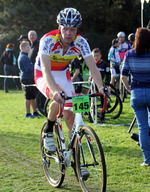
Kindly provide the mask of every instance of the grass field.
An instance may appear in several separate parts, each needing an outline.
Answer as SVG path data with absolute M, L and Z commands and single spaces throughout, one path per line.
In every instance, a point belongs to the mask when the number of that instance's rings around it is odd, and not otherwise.
M 24 97 L 22 92 L 9 91 L 11 93 L 5 94 L 1 89 L 0 94 L 0 192 L 28 192 L 32 191 L 39 192 L 39 191 L 46 192 L 51 192 L 55 191 L 62 192 L 66 191 L 70 192 L 80 192 L 81 190 L 79 185 L 74 176 L 73 170 L 70 168 L 67 169 L 65 180 L 60 189 L 54 189 L 48 184 L 43 171 L 40 156 L 40 130 L 43 123 L 46 119 L 44 116 L 33 119 L 26 119 L 25 117 Z M 141 167 L 139 166 L 143 161 L 141 150 L 131 138 L 130 140 L 130 134 L 127 133 L 129 126 L 110 126 L 117 124 L 124 124 L 131 123 L 134 115 L 129 103 L 129 97 L 123 105 L 123 112 L 119 119 L 106 122 L 105 127 L 97 127 L 85 121 L 86 124 L 92 126 L 98 135 L 102 144 L 104 150 L 107 168 L 107 192 L 150 192 L 150 167 Z M 135 126 L 131 132 L 138 132 L 137 126 Z M 65 126 L 64 129 L 65 135 L 67 135 L 67 129 Z

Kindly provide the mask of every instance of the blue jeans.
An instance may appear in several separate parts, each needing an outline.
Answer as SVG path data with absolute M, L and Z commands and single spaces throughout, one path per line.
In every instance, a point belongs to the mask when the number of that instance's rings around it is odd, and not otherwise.
M 8 65 L 5 64 L 4 67 L 4 73 L 6 76 L 13 75 L 11 76 L 16 76 L 16 71 L 14 66 Z M 16 78 L 13 78 L 13 80 L 16 85 L 18 89 L 22 89 L 21 88 L 20 80 Z M 8 91 L 8 84 L 9 78 L 5 78 L 4 81 L 4 90 L 7 91 Z
M 140 89 L 135 89 L 131 91 L 131 98 L 130 102 L 131 106 L 133 109 L 136 116 L 137 121 L 139 130 L 139 137 L 140 147 L 141 147 L 144 158 L 144 162 L 148 164 L 150 164 L 150 139 L 149 132 L 150 130 L 148 122 L 148 110 L 150 110 L 150 88 L 144 88 Z

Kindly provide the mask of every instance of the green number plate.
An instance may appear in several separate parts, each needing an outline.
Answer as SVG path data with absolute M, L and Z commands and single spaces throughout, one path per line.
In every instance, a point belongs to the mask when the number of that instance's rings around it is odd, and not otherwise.
M 87 112 L 90 111 L 90 107 L 89 96 L 77 96 L 79 97 L 74 97 L 72 98 L 73 106 L 73 113 Z

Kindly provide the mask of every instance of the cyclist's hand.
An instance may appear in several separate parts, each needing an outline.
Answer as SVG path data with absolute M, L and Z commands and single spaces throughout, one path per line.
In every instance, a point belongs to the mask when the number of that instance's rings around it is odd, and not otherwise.
M 111 95 L 111 87 L 108 87 L 108 94 Z
M 99 90 L 100 93 L 105 97 L 106 97 L 106 95 L 104 91 L 104 87 L 101 87 Z
M 62 91 L 59 91 L 55 92 L 53 96 L 53 101 L 54 99 L 57 103 L 62 104 L 63 100 L 61 95 Z M 66 97 L 67 97 L 66 93 L 65 96 Z

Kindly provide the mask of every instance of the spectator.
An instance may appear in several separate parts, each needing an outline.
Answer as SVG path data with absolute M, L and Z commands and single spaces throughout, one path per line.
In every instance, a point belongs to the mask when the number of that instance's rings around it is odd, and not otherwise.
M 28 57 L 28 54 L 30 50 L 30 45 L 28 41 L 22 41 L 20 45 L 20 52 L 21 50 L 18 60 L 18 66 L 20 70 L 20 78 L 23 85 L 29 85 L 34 84 L 34 66 L 30 61 Z M 35 96 L 35 87 L 33 86 L 26 86 L 25 89 L 25 101 L 26 113 L 25 117 L 28 118 L 33 118 L 41 115 L 36 111 Z M 31 105 L 33 112 L 33 116 L 30 112 L 30 105 Z
M 31 44 L 31 48 L 29 53 L 28 56 L 30 60 L 33 64 L 35 64 L 35 60 L 38 52 L 39 46 L 39 40 L 37 39 L 37 35 L 36 31 L 31 30 L 31 31 L 28 32 L 28 38 Z
M 19 41 L 20 44 L 22 41 L 29 41 L 27 36 L 26 35 L 22 35 L 16 40 Z
M 124 85 L 129 92 L 130 88 L 127 79 L 128 73 L 130 72 L 132 76 L 131 89 L 131 100 L 130 102 L 136 116 L 137 121 L 139 130 L 139 140 L 142 151 L 144 158 L 144 162 L 140 165 L 143 166 L 150 166 L 150 137 L 148 121 L 147 109 L 150 110 L 150 32 L 148 29 L 144 28 L 138 28 L 135 35 L 135 48 L 128 51 L 127 52 L 124 59 L 123 64 L 122 74 L 121 78 Z
M 31 29 L 28 33 L 28 38 L 30 42 L 31 46 L 30 53 L 29 51 L 28 56 L 30 60 L 34 65 L 35 63 L 35 61 L 38 53 L 39 45 L 39 40 L 38 40 L 36 31 L 32 30 Z M 46 97 L 42 94 L 40 98 L 41 107 L 44 108 L 44 104 L 46 100 Z M 35 93 L 36 95 L 40 92 L 39 91 L 35 86 Z
M 4 72 L 5 76 L 9 76 L 10 75 L 15 76 L 16 74 L 16 69 L 15 67 L 16 63 L 16 59 L 13 52 L 15 45 L 11 43 L 9 43 L 8 45 L 7 43 L 6 49 L 1 56 L 0 61 L 1 59 L 1 61 L 4 65 Z M 8 92 L 8 79 L 10 78 L 5 77 L 4 82 L 4 90 L 7 94 Z M 19 90 L 21 90 L 21 86 L 19 80 L 20 79 L 14 78 L 13 79 L 13 80 Z
M 108 59 L 110 62 L 111 78 L 111 84 L 115 86 L 116 89 L 118 94 L 119 94 L 119 81 L 118 81 L 120 77 L 120 69 L 121 59 L 118 48 L 119 46 L 119 42 L 118 38 L 112 40 L 112 45 L 109 51 L 108 58 Z
M 77 56 L 75 59 L 71 61 L 70 67 L 70 71 L 71 79 L 73 82 L 78 82 L 83 81 L 82 74 L 82 64 Z M 82 84 L 76 84 L 74 86 L 75 90 L 75 94 L 76 93 L 78 94 L 82 92 Z
M 103 84 L 105 85 L 110 83 L 111 76 L 110 72 L 110 68 L 108 64 L 104 61 L 102 59 L 102 54 L 100 49 L 98 48 L 96 48 L 92 50 L 92 54 L 95 62 L 101 74 L 102 80 L 103 80 Z M 99 123 L 104 123 L 105 121 L 105 113 L 102 113 L 101 116 Z M 101 101 L 103 106 L 104 101 L 103 96 L 101 96 Z

